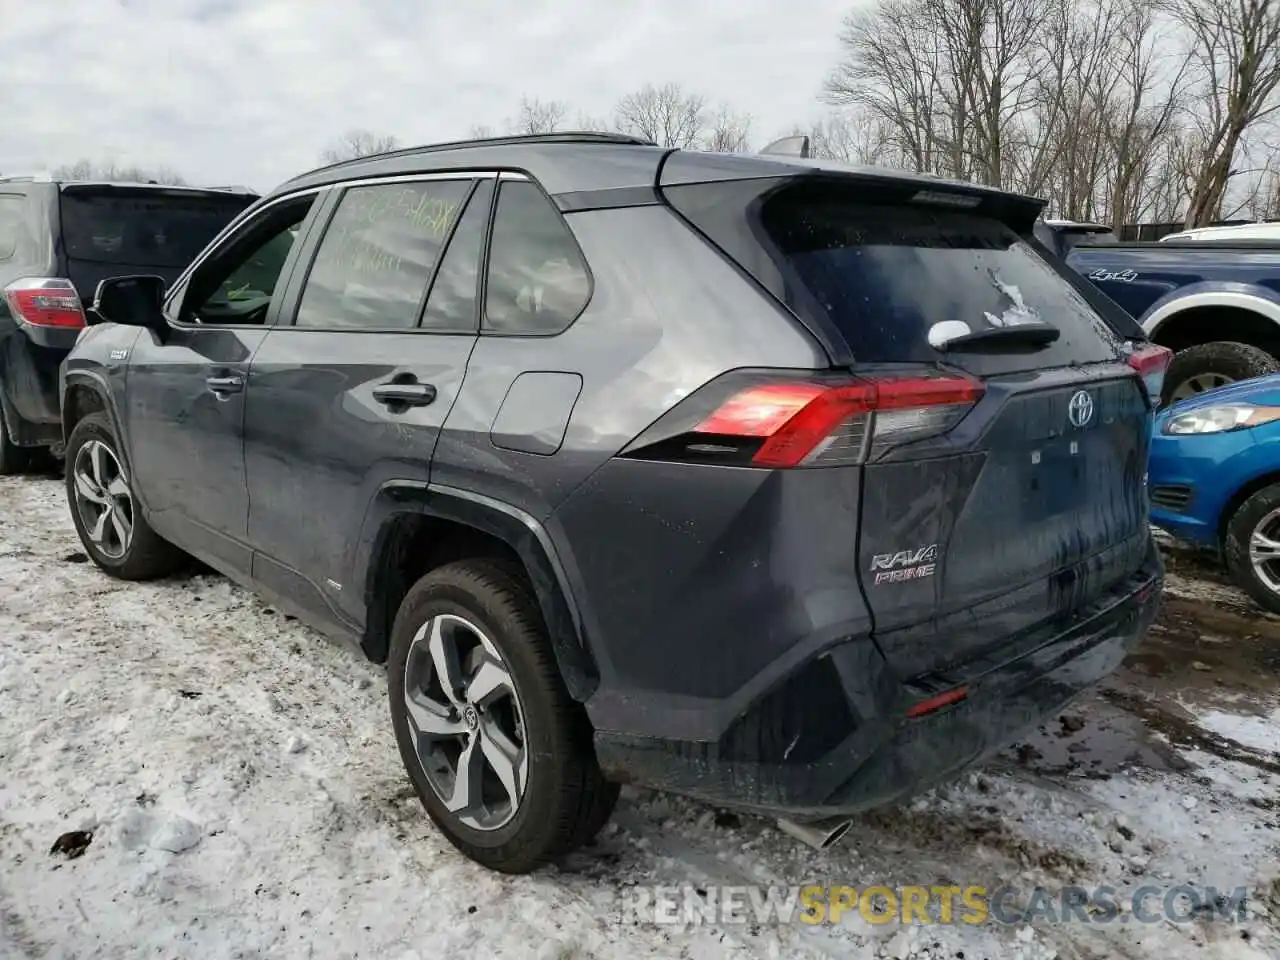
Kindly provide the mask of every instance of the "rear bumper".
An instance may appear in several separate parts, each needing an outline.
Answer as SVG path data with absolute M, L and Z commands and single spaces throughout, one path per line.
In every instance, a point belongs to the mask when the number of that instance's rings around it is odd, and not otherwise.
M 869 638 L 851 639 L 828 650 L 794 671 L 780 687 L 758 701 L 716 742 L 697 742 L 596 733 L 597 753 L 605 773 L 615 779 L 692 796 L 722 806 L 760 814 L 803 819 L 856 813 L 902 799 L 947 780 L 998 751 L 1112 672 L 1139 643 L 1156 616 L 1163 579 L 1162 564 L 1153 544 L 1144 568 L 1103 597 L 1031 638 L 1018 638 L 1016 654 L 993 652 L 942 677 L 931 678 L 929 688 L 900 683 Z M 913 720 L 906 717 L 910 704 L 961 683 L 968 687 L 967 699 Z

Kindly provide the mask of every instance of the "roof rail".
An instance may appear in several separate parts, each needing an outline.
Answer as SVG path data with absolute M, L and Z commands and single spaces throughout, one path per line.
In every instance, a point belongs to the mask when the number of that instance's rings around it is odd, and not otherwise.
M 316 168 L 292 179 L 363 162 L 370 160 L 432 152 L 439 152 L 476 147 L 528 144 L 588 144 L 592 143 L 621 145 L 658 146 L 653 140 L 627 134 L 593 131 L 567 131 L 562 132 L 535 134 L 524 134 L 462 140 L 400 148 L 341 161 Z

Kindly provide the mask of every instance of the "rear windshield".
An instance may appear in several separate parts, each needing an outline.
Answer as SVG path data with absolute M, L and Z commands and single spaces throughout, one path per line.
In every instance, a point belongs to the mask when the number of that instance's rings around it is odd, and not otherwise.
M 740 228 L 754 235 L 754 250 L 746 251 L 741 237 L 732 243 L 743 266 L 755 274 L 766 256 L 784 299 L 800 316 L 819 314 L 843 334 L 858 362 L 947 362 L 984 374 L 1115 360 L 1119 336 L 1066 278 L 1015 232 L 997 219 L 962 210 L 863 199 L 869 188 L 831 189 L 808 184 L 778 189 L 748 205 Z M 961 322 L 972 332 L 1027 323 L 1049 323 L 1061 333 L 1056 341 L 1038 347 L 997 340 L 943 352 L 930 345 L 929 332 L 945 322 L 952 331 Z M 731 223 L 717 214 L 702 218 L 721 232 Z M 710 210 L 698 203 L 693 219 Z
M 184 268 L 253 199 L 239 196 L 166 193 L 158 190 L 132 191 L 114 189 L 100 192 L 69 190 L 61 194 L 61 214 L 63 241 L 67 257 L 74 260 L 118 265 Z

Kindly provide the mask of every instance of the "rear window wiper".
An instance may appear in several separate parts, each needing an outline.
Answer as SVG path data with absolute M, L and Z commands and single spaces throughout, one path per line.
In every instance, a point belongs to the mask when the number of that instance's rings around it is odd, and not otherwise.
M 1001 327 L 991 327 L 947 338 L 941 342 L 930 344 L 940 351 L 946 351 L 964 348 L 985 346 L 1038 347 L 1045 346 L 1054 342 L 1061 337 L 1060 329 L 1048 324 L 1036 323 Z

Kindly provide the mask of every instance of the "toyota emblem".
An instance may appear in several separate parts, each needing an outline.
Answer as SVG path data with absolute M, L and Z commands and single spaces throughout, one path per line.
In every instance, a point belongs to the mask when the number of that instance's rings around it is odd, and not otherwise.
M 1077 392 L 1071 397 L 1068 407 L 1068 416 L 1072 425 L 1078 428 L 1086 426 L 1092 419 L 1094 406 L 1092 398 L 1087 391 L 1082 390 Z

